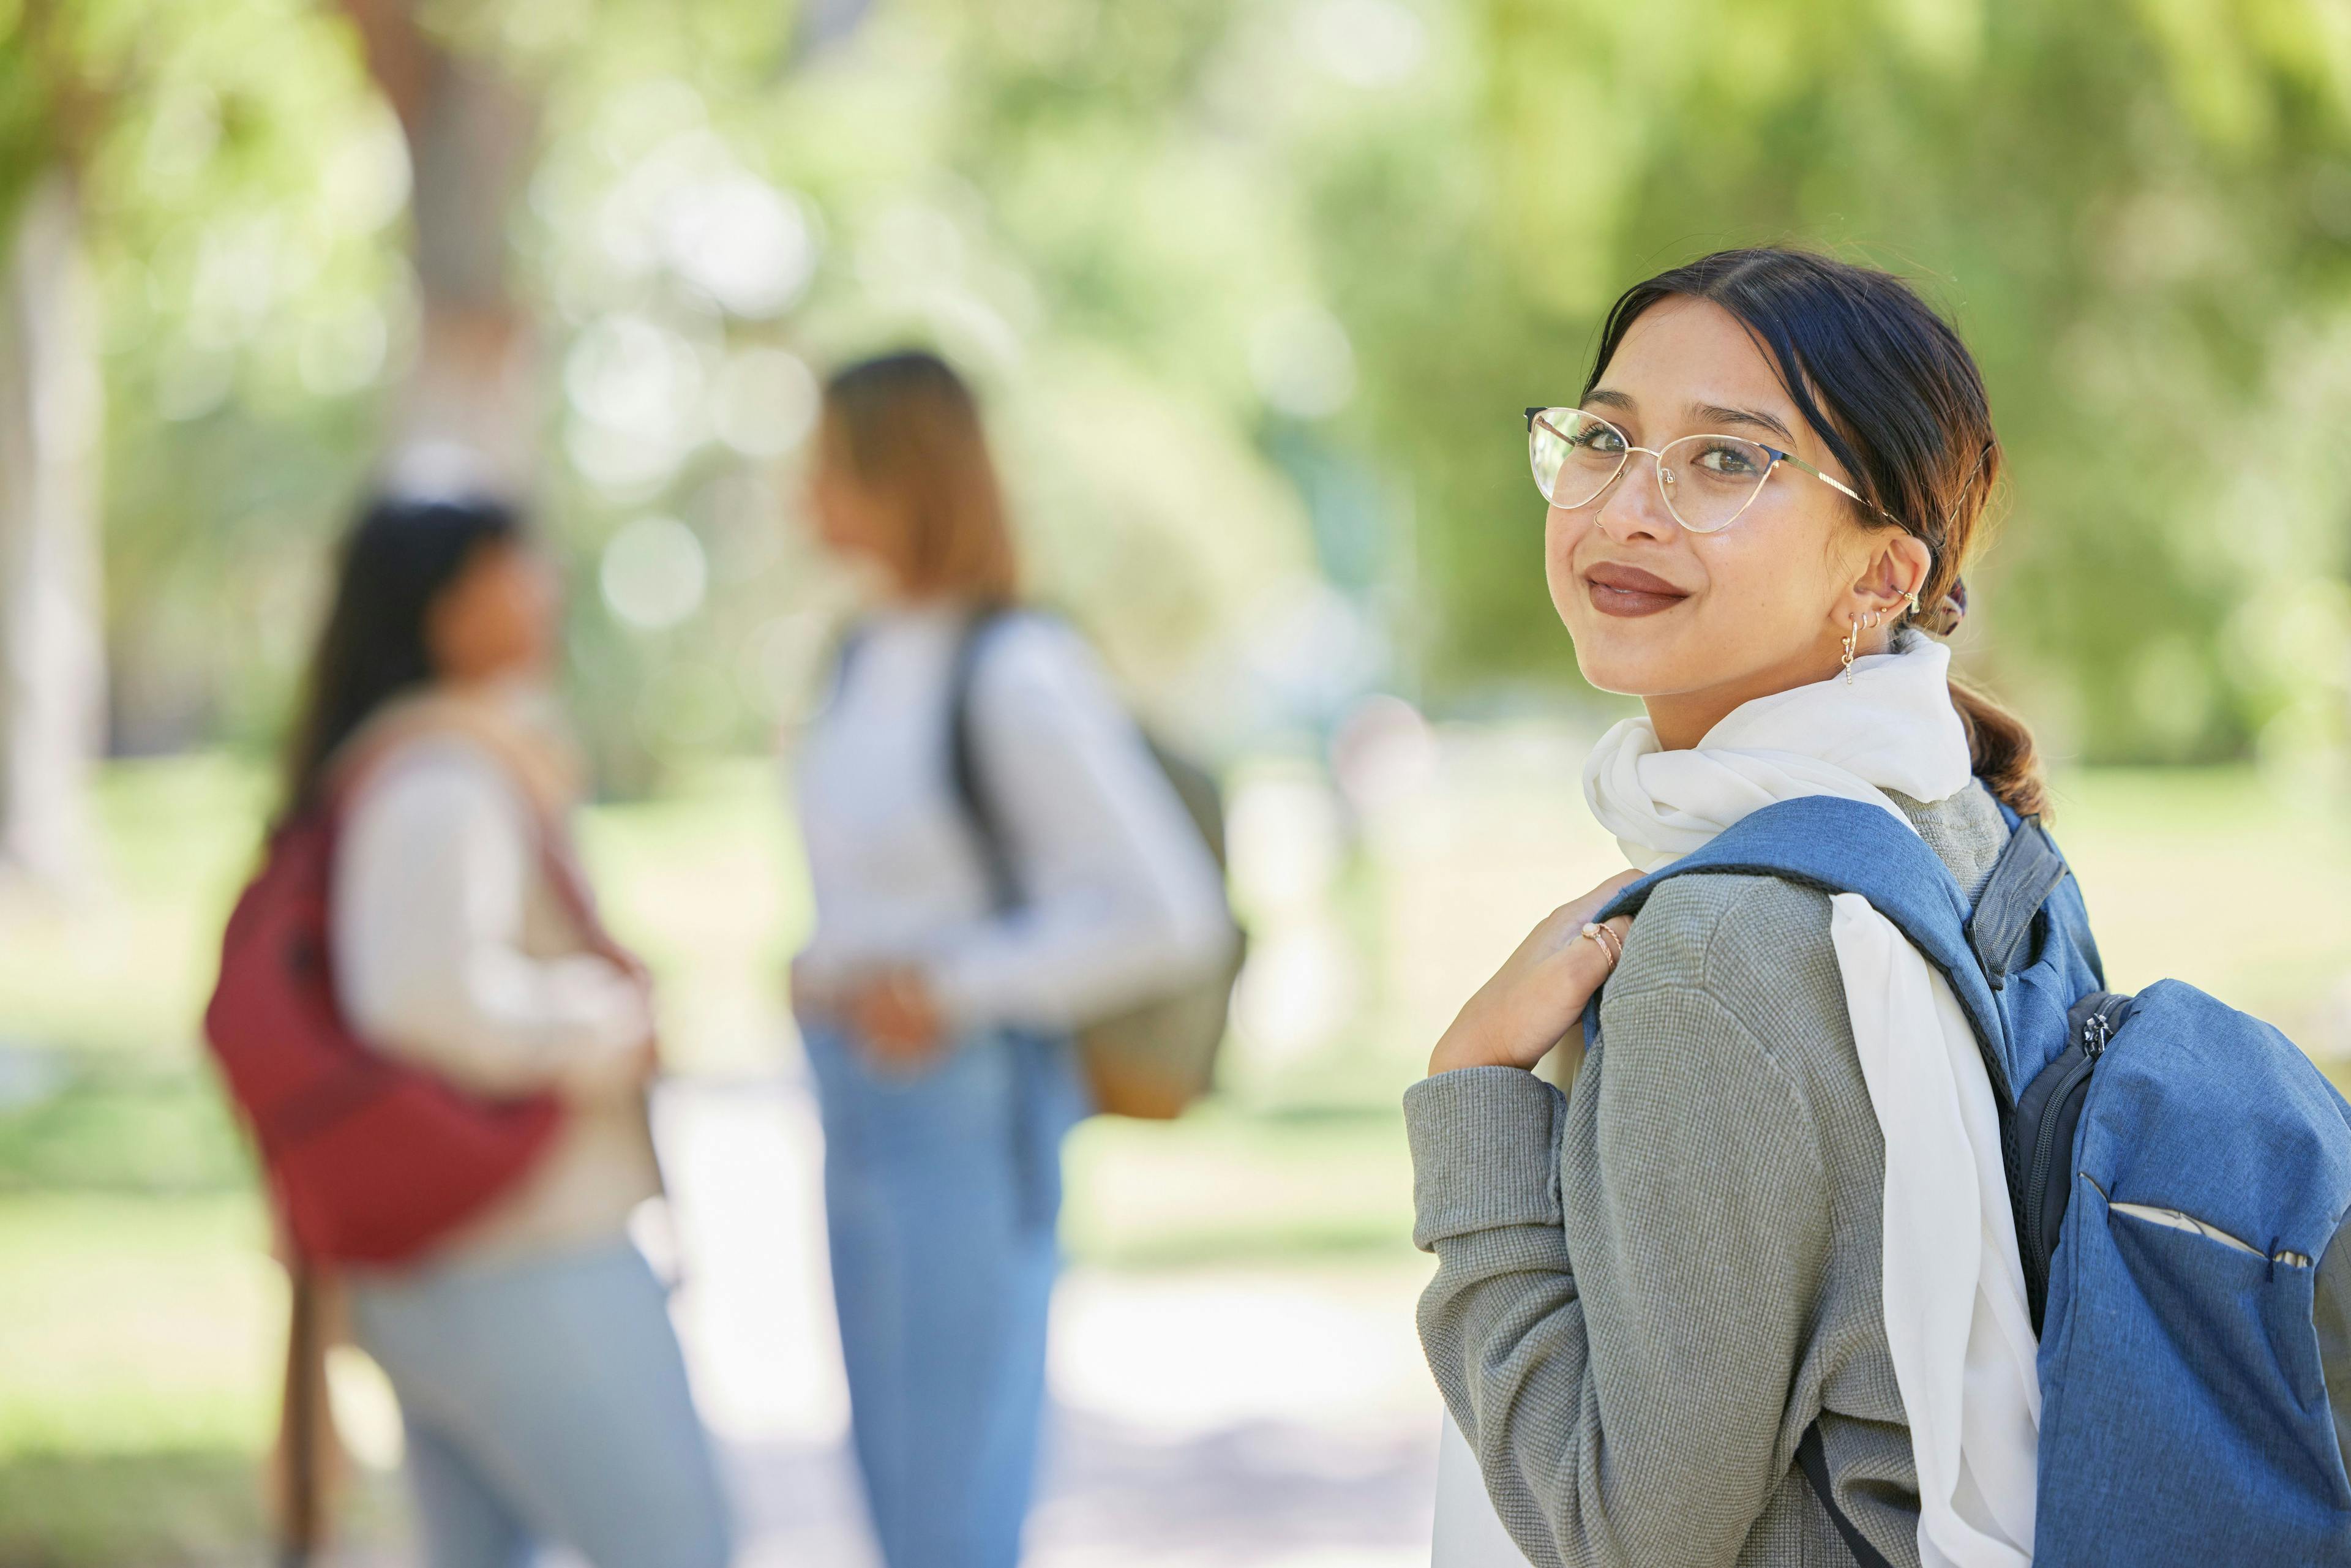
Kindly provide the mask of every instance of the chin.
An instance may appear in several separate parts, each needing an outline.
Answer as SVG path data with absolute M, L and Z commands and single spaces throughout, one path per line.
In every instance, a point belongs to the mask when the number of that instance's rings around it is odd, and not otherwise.
M 1596 690 L 1615 695 L 1637 697 L 1651 695 L 1671 687 L 1658 681 L 1644 661 L 1621 657 L 1586 656 L 1579 644 L 1577 664 L 1584 681 Z
M 1594 612 L 1572 618 L 1566 623 L 1583 681 L 1599 691 L 1637 697 L 1668 693 L 1682 688 L 1690 661 L 1678 645 L 1685 640 L 1646 622 L 1615 620 Z

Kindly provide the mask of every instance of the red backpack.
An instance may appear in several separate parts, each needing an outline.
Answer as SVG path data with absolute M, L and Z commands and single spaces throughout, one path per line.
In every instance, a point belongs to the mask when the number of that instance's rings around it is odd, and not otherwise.
M 374 1049 L 351 1030 L 336 1002 L 329 928 L 329 889 L 340 803 L 345 788 L 275 832 L 259 872 L 239 898 L 226 928 L 219 978 L 205 1015 L 206 1040 L 255 1141 L 297 1256 L 314 1262 L 391 1264 L 412 1259 L 514 1185 L 544 1152 L 563 1114 L 557 1097 L 544 1092 L 507 1102 L 478 1099 L 423 1067 Z M 596 950 L 631 963 L 602 934 L 577 875 L 550 845 L 545 859 L 552 881 Z

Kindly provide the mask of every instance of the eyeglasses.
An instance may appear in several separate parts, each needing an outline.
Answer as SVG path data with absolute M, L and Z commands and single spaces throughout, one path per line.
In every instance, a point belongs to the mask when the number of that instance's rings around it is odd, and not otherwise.
M 1854 489 L 1787 452 L 1742 438 L 1720 434 L 1696 434 L 1677 439 L 1658 450 L 1636 446 L 1609 421 L 1581 410 L 1562 408 L 1526 409 L 1533 479 L 1548 505 L 1573 510 L 1594 503 L 1625 470 L 1633 452 L 1648 452 L 1656 461 L 1656 482 L 1667 509 L 1685 530 L 1708 534 L 1728 528 L 1753 503 L 1774 470 L 1783 464 L 1805 472 L 1875 512 Z

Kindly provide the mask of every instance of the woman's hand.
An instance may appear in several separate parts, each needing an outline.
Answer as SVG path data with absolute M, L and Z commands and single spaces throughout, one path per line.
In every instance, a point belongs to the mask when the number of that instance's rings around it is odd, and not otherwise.
M 868 973 L 848 988 L 841 1016 L 877 1066 L 899 1071 L 914 1071 L 928 1064 L 945 1041 L 945 1019 L 923 970 L 913 965 L 894 965 Z
M 1583 935 L 1583 928 L 1617 892 L 1640 877 L 1630 870 L 1607 880 L 1580 898 L 1560 907 L 1540 923 L 1498 971 L 1465 1005 L 1431 1055 L 1431 1075 L 1462 1068 L 1498 1065 L 1531 1069 L 1575 1025 L 1585 1006 L 1614 967 L 1631 919 L 1620 915 L 1605 924 L 1616 941 L 1614 948 Z

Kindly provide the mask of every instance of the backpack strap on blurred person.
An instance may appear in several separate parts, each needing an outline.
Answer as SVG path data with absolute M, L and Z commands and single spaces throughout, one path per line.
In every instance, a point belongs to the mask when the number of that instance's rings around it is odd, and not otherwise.
M 990 603 L 975 608 L 961 632 L 948 685 L 949 725 L 949 761 L 952 782 L 981 857 L 995 908 L 1001 913 L 1017 907 L 1022 900 L 1019 881 L 1006 838 L 992 806 L 981 770 L 972 696 L 984 654 L 998 632 L 1020 613 L 1010 604 Z
M 306 1568 L 321 1558 L 329 1535 L 334 1491 L 340 1479 L 341 1449 L 333 1417 L 327 1379 L 327 1351 L 335 1339 L 340 1291 L 331 1276 L 312 1261 L 290 1252 L 286 1261 L 289 1284 L 287 1341 L 277 1457 L 277 1557 L 278 1568 Z
M 1234 920 L 1237 939 L 1222 962 L 1161 996 L 1144 998 L 1120 1013 L 1089 1021 L 1076 1031 L 1076 1045 L 1094 1108 L 1101 1113 L 1153 1120 L 1173 1119 L 1210 1091 L 1228 1022 L 1232 991 L 1246 956 L 1246 931 Z M 1001 602 L 977 608 L 966 625 L 948 682 L 950 778 L 988 880 L 993 905 L 1000 913 L 1019 909 L 1025 894 L 1001 817 L 995 810 L 980 760 L 974 690 L 982 661 L 1000 632 L 1029 612 Z M 1223 798 L 1214 773 L 1162 747 L 1138 726 L 1139 739 L 1221 873 L 1226 863 Z

